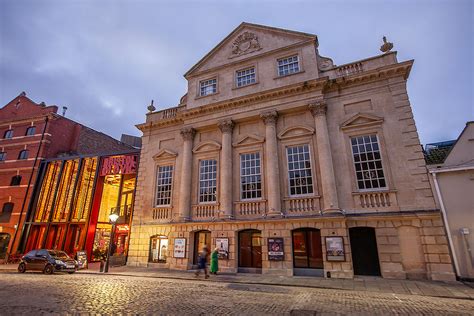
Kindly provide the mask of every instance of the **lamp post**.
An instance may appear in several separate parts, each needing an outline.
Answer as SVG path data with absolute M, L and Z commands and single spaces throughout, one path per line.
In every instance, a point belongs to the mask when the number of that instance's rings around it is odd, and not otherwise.
M 114 243 L 114 239 L 116 224 L 116 222 L 119 217 L 120 216 L 114 213 L 109 215 L 109 220 L 112 225 L 112 229 L 111 233 L 110 240 L 106 256 L 106 263 L 104 271 L 104 273 L 107 273 L 109 268 L 110 255 L 112 243 Z

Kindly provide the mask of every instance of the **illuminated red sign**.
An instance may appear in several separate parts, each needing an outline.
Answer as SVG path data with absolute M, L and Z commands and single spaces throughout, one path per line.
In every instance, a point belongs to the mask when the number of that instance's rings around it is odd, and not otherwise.
M 130 155 L 128 156 L 118 156 L 106 157 L 102 159 L 102 165 L 100 171 L 100 176 L 112 175 L 121 174 L 131 174 L 136 173 L 137 169 L 137 156 Z

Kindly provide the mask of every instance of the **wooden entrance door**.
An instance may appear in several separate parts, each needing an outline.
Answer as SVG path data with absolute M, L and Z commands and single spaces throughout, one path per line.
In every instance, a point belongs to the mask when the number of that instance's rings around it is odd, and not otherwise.
M 256 273 L 261 272 L 262 264 L 262 242 L 261 231 L 257 230 L 247 230 L 239 232 L 239 272 L 252 272 Z
M 349 229 L 353 266 L 355 275 L 362 275 L 381 276 L 376 239 L 375 229 L 370 227 L 355 227 Z

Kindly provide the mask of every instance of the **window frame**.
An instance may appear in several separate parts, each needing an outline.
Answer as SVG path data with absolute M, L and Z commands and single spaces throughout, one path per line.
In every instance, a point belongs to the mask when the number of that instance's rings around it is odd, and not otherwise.
M 239 88 L 243 88 L 249 86 L 254 85 L 258 83 L 257 70 L 257 69 L 256 65 L 248 65 L 248 66 L 234 70 L 234 88 L 238 89 Z M 248 70 L 253 69 L 254 81 L 254 82 L 249 83 L 241 85 L 240 86 L 238 80 L 239 78 L 238 73 L 241 72 Z
M 204 157 L 206 158 L 202 158 L 198 159 L 198 180 L 197 178 L 198 183 L 197 188 L 198 186 L 197 197 L 197 203 L 200 204 L 215 204 L 218 202 L 219 172 L 219 160 L 213 157 Z M 204 161 L 214 161 L 215 163 L 215 178 L 214 180 L 216 184 L 215 187 L 215 194 L 214 192 L 215 200 L 213 201 L 201 201 L 201 162 L 203 162 Z M 202 180 L 205 181 L 211 181 L 213 180 L 205 179 L 207 180 Z
M 0 223 L 9 223 L 14 210 L 14 203 L 12 202 L 7 202 L 3 203 L 0 213 Z M 11 206 L 12 207 L 8 210 L 9 212 L 9 216 L 7 217 L 4 215 L 6 210 L 7 206 Z
M 265 171 L 263 163 L 264 157 L 260 149 L 249 150 L 246 151 L 238 152 L 238 164 L 237 164 L 239 172 L 238 182 L 239 184 L 239 201 L 258 201 L 263 200 L 265 195 L 264 184 Z M 241 161 L 242 155 L 249 155 L 253 154 L 259 154 L 260 172 L 260 197 L 250 198 L 243 198 L 242 181 L 242 170 L 241 166 L 242 160 Z M 248 176 L 256 176 L 256 173 L 251 175 L 245 175 Z
M 22 176 L 20 175 L 16 175 L 11 178 L 10 186 L 20 186 L 21 184 Z M 20 180 L 15 180 L 18 179 Z
M 11 129 L 9 129 L 4 132 L 3 139 L 12 139 L 14 137 L 14 133 L 13 129 L 9 128 Z
M 0 151 L 0 162 L 6 161 L 7 153 L 4 151 Z
M 299 52 L 292 52 L 294 53 L 283 55 L 285 56 L 277 57 L 276 60 L 276 72 L 277 78 L 280 78 L 285 77 L 303 72 L 302 62 L 301 53 Z M 293 72 L 286 74 L 281 74 L 280 71 L 280 65 L 279 63 L 281 60 L 293 58 L 293 57 L 297 57 L 298 71 Z
M 219 82 L 218 77 L 216 74 L 215 76 L 209 77 L 206 79 L 198 80 L 198 82 L 197 89 L 198 89 L 197 93 L 197 97 L 200 98 L 201 98 L 217 94 L 219 91 Z M 215 86 L 216 84 L 215 90 L 213 93 L 205 94 L 201 94 L 201 84 L 204 82 L 209 81 L 213 81 L 211 80 L 215 80 Z
M 24 149 L 20 151 L 18 156 L 18 160 L 25 160 L 29 159 L 29 151 L 28 149 Z M 22 157 L 25 155 L 26 155 L 26 157 Z M 25 153 L 27 154 L 24 154 Z
M 283 149 L 285 153 L 286 159 L 286 166 L 285 171 L 286 169 L 287 185 L 287 193 L 289 198 L 305 197 L 314 196 L 316 191 L 315 181 L 316 177 L 315 175 L 314 168 L 312 153 L 313 153 L 311 144 L 309 140 L 305 142 L 305 141 L 294 143 L 288 143 L 283 145 L 284 147 Z M 291 194 L 291 187 L 290 180 L 291 182 L 290 175 L 288 149 L 290 147 L 300 147 L 303 146 L 308 146 L 308 152 L 310 165 L 309 169 L 311 173 L 311 181 L 312 179 L 311 187 L 313 192 L 309 193 L 301 194 Z
M 153 206 L 154 208 L 167 207 L 171 207 L 173 202 L 174 181 L 175 177 L 175 170 L 176 172 L 175 164 L 172 162 L 162 162 L 164 163 L 157 164 L 156 167 L 155 174 L 155 178 Z M 164 168 L 167 167 L 171 167 L 170 188 L 169 204 L 158 204 L 158 188 L 159 176 L 160 168 Z
M 36 126 L 29 126 L 26 131 L 25 134 L 25 136 L 34 136 L 36 132 Z M 32 133 L 29 131 L 33 131 Z

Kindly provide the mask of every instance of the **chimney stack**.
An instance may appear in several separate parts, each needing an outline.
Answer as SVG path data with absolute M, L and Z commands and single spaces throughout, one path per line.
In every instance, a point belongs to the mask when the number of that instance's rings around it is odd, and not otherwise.
M 62 109 L 62 115 L 65 116 L 66 112 L 68 108 L 69 107 L 63 106 Z

